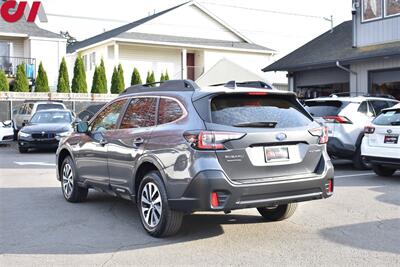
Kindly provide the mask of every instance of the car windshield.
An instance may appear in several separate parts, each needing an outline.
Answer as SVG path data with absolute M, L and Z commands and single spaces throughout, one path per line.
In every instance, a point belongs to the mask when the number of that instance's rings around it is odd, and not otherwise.
M 260 96 L 256 95 L 238 94 L 234 95 L 223 95 L 215 97 L 211 103 L 212 122 L 219 124 L 237 127 L 275 128 L 285 128 L 300 127 L 308 125 L 311 121 L 302 106 L 297 102 L 288 97 L 271 95 Z
M 400 126 L 400 110 L 390 110 L 392 111 L 387 111 L 378 116 L 373 122 L 376 125 L 390 126 L 394 126 L 396 125 Z
M 30 122 L 35 124 L 42 123 L 48 123 L 52 124 L 67 123 L 71 123 L 72 121 L 72 117 L 70 112 L 62 111 L 51 111 L 47 112 L 39 112 L 35 113 Z

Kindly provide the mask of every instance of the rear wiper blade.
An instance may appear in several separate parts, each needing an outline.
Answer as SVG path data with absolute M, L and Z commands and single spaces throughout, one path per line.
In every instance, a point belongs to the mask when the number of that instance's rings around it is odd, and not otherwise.
M 277 122 L 272 122 L 272 121 L 270 122 L 247 122 L 239 123 L 232 126 L 237 127 L 253 127 L 258 128 L 256 127 L 263 128 L 275 128 L 277 124 Z

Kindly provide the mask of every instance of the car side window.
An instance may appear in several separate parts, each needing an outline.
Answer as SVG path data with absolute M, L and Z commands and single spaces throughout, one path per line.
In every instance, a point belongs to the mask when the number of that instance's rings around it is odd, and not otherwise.
M 19 112 L 20 115 L 22 115 L 26 114 L 26 104 L 25 104 L 21 106 Z
M 123 129 L 137 128 L 150 127 L 155 126 L 156 114 L 156 110 L 157 98 L 152 98 L 133 98 L 129 104 L 127 108 L 126 112 L 121 122 L 120 128 Z
M 366 115 L 367 115 L 368 111 L 368 106 L 366 101 L 363 101 L 360 105 L 358 109 L 358 112 L 362 113 Z
M 389 108 L 389 106 L 387 102 L 387 101 L 378 100 L 374 100 L 369 102 L 371 103 L 371 104 L 375 112 L 375 116 L 379 115 L 381 113 L 382 109 Z
M 26 106 L 26 114 L 30 114 L 28 115 L 32 114 L 32 112 L 34 105 L 32 104 L 30 104 Z
M 120 115 L 127 100 L 123 99 L 115 102 L 106 107 L 93 121 L 91 125 L 91 131 L 94 132 L 100 132 L 108 130 L 113 130 L 117 128 L 118 119 Z
M 158 123 L 159 125 L 169 123 L 177 120 L 182 117 L 184 113 L 181 107 L 177 101 L 171 99 L 165 98 L 161 98 L 160 101 L 159 105 L 158 118 Z

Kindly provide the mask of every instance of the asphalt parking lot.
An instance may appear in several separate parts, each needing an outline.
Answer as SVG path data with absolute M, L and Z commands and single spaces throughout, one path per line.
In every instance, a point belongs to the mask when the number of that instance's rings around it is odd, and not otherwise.
M 39 152 L 20 155 L 13 145 L 0 148 L 0 266 L 109 266 L 132 265 L 148 266 L 163 265 L 173 266 L 190 265 L 244 265 L 323 266 L 342 265 L 400 266 L 400 172 L 391 178 L 379 177 L 369 171 L 353 171 L 351 165 L 345 162 L 336 163 L 336 185 L 334 197 L 325 200 L 302 203 L 294 216 L 283 222 L 264 222 L 255 209 L 236 211 L 229 215 L 208 213 L 200 213 L 185 217 L 183 229 L 178 236 L 165 239 L 156 239 L 147 235 L 141 226 L 137 209 L 132 203 L 92 191 L 87 202 L 79 204 L 69 204 L 63 198 L 59 183 L 55 177 L 54 152 Z

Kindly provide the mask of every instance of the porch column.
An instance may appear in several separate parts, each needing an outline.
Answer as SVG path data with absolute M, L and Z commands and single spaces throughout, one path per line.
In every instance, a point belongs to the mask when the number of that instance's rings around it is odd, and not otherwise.
M 116 43 L 114 43 L 114 65 L 117 66 L 118 66 L 119 62 L 119 45 Z
M 187 51 L 186 49 L 182 49 L 181 52 L 181 79 L 187 79 Z

